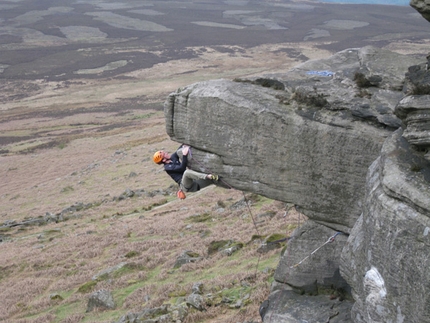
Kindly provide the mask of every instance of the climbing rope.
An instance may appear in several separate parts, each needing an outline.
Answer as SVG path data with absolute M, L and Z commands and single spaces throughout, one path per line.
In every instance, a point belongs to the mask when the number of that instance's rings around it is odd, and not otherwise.
M 336 237 L 340 234 L 342 234 L 342 232 L 336 232 L 335 234 L 328 238 L 328 240 L 313 251 L 299 262 L 294 265 L 289 267 L 291 269 L 297 267 L 301 264 L 307 259 L 309 258 L 324 246 L 329 243 L 330 243 L 334 242 Z M 287 247 L 286 252 L 286 261 L 288 262 L 289 253 L 289 249 Z M 271 310 L 268 322 L 271 322 L 273 313 L 275 311 Z M 276 305 L 274 307 L 276 309 L 277 305 L 280 301 L 280 294 L 276 301 Z M 286 272 L 285 281 L 287 281 L 289 273 L 288 269 Z M 292 237 L 287 240 L 293 239 L 296 237 Z
M 250 207 L 250 203 L 247 197 L 246 196 L 244 191 L 241 191 L 243 195 L 245 203 L 247 207 L 248 212 L 250 215 L 255 230 L 258 236 L 260 236 L 260 232 L 259 231 L 254 217 Z M 260 260 L 261 256 L 261 254 L 259 254 L 257 263 L 255 271 L 254 277 L 257 277 L 257 273 Z M 210 169 L 208 169 L 204 166 L 198 161 L 196 159 L 197 164 L 204 170 L 209 171 L 209 173 L 212 173 Z M 226 182 L 221 178 L 218 180 L 221 182 L 231 189 L 235 190 L 234 189 L 231 185 Z M 189 149 L 190 161 L 193 161 L 191 146 Z
M 343 232 L 336 232 L 335 234 L 328 238 L 328 240 L 321 245 L 304 258 L 299 262 L 294 265 L 289 267 L 290 269 L 295 268 L 299 266 L 326 245 L 335 241 L 335 238 Z M 258 235 L 260 236 L 260 234 L 256 223 L 250 207 L 250 204 L 244 192 L 241 191 L 244 197 L 244 200 L 247 206 L 248 211 L 250 215 L 255 229 Z M 278 243 L 286 241 L 287 242 L 295 238 L 296 237 L 288 237 L 271 242 L 272 243 Z M 254 276 L 257 277 L 257 273 L 261 255 L 260 253 L 257 263 Z M 221 182 L 231 189 L 235 189 L 232 186 L 220 178 Z M 300 228 L 301 220 L 301 214 L 299 211 L 298 226 Z M 289 252 L 288 247 L 286 250 L 286 258 L 288 262 Z M 196 161 L 202 169 L 206 169 L 201 163 L 196 160 Z M 271 318 L 273 314 L 273 309 L 270 314 L 269 321 L 267 322 L 271 322 Z M 190 160 L 192 160 L 191 146 L 189 152 L 190 156 Z M 288 277 L 289 271 L 287 271 L 285 281 Z M 288 216 L 288 211 L 286 211 L 284 217 Z M 209 170 L 210 174 L 212 172 Z M 278 300 L 279 303 L 280 296 Z
M 294 265 L 289 267 L 290 269 L 293 268 L 297 267 L 314 254 L 324 246 L 329 243 L 330 243 L 334 242 L 337 235 L 341 234 L 341 232 L 337 232 L 332 236 L 328 239 L 328 240 L 313 251 L 310 254 L 304 258 L 299 262 Z
M 245 203 L 246 203 L 248 211 L 250 215 L 255 229 L 258 235 L 260 235 L 259 231 L 257 226 L 253 215 L 251 210 L 249 201 L 244 192 L 245 191 L 241 191 L 243 195 Z M 221 182 L 231 189 L 235 190 L 234 189 L 231 185 L 226 182 L 221 178 L 218 180 Z M 192 157 L 191 147 L 190 146 L 189 152 L 191 161 L 193 160 Z M 201 163 L 196 160 L 196 161 L 202 169 L 206 169 L 205 168 Z M 208 169 L 206 168 L 207 171 L 209 171 L 209 173 L 213 173 Z

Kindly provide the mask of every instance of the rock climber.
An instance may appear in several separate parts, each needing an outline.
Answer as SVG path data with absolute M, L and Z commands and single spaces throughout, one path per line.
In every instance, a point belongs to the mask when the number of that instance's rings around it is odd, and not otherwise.
M 179 190 L 177 196 L 182 199 L 186 198 L 184 192 L 195 192 L 218 181 L 219 176 L 214 174 L 206 174 L 191 170 L 192 169 L 187 169 L 188 161 L 188 157 L 190 149 L 189 145 L 181 145 L 177 151 L 171 155 L 164 151 L 157 151 L 153 156 L 153 161 L 157 164 L 163 164 L 166 172 L 179 186 Z M 179 156 L 182 155 L 182 162 Z

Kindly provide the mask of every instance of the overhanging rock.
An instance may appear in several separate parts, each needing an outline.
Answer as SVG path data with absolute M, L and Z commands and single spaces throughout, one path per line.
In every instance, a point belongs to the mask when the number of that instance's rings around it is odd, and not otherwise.
M 361 213 L 367 169 L 379 154 L 383 141 L 402 123 L 393 113 L 395 106 L 404 93 L 400 92 L 407 67 L 418 63 L 417 59 L 370 47 L 359 49 L 348 49 L 324 60 L 307 62 L 285 74 L 271 75 L 260 78 L 233 80 L 215 80 L 193 84 L 171 94 L 165 104 L 166 130 L 172 140 L 192 145 L 194 162 L 191 167 L 196 170 L 219 173 L 233 188 L 254 192 L 277 200 L 293 203 L 305 214 L 314 221 L 343 232 L 349 232 Z

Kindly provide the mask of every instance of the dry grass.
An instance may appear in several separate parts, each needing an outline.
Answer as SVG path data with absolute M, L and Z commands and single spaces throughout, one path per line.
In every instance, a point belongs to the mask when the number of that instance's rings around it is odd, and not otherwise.
M 140 198 L 132 198 L 122 207 L 129 215 L 121 217 L 104 211 L 105 205 L 83 211 L 80 219 L 37 227 L 29 227 L 24 230 L 14 229 L 9 232 L 12 238 L 2 244 L 0 265 L 1 269 L 0 296 L 3 300 L 0 305 L 0 320 L 7 322 L 41 322 L 46 319 L 52 322 L 98 322 L 97 313 L 83 313 L 89 295 L 92 291 L 105 288 L 113 291 L 119 306 L 112 314 L 111 320 L 131 311 L 138 311 L 144 307 L 154 307 L 173 300 L 171 296 L 176 291 L 184 290 L 190 293 L 193 282 L 203 281 L 207 293 L 231 288 L 257 274 L 252 280 L 251 303 L 243 310 L 233 310 L 226 307 L 213 307 L 204 312 L 191 312 L 185 322 L 215 322 L 220 317 L 229 322 L 237 321 L 237 317 L 255 318 L 258 313 L 258 305 L 268 294 L 270 277 L 263 273 L 261 264 L 274 268 L 278 260 L 279 250 L 261 256 L 256 252 L 257 244 L 249 244 L 231 257 L 216 255 L 207 258 L 207 247 L 212 240 L 235 240 L 247 244 L 256 230 L 247 209 L 229 211 L 228 206 L 244 198 L 241 192 L 212 187 L 190 196 L 184 201 L 176 200 L 150 211 L 131 213 L 130 210 L 139 209 Z M 260 213 L 271 209 L 275 216 L 258 223 L 260 234 L 269 234 L 275 232 L 289 234 L 288 225 L 297 223 L 297 214 L 292 213 L 284 218 L 285 206 L 281 203 L 263 198 L 252 206 L 252 216 L 256 217 Z M 91 281 L 94 275 L 121 262 L 128 264 L 125 268 L 100 279 L 84 294 L 78 292 L 79 287 Z M 192 250 L 205 258 L 201 261 L 184 265 L 176 270 L 172 270 L 176 257 L 184 250 Z M 213 221 L 189 224 L 190 216 L 202 212 L 210 213 Z M 216 204 L 221 200 L 226 206 L 224 213 L 217 210 Z M 59 293 L 64 300 L 51 300 L 49 294 Z M 50 240 L 49 233 L 61 231 L 60 235 Z M 209 236 L 201 237 L 200 233 L 205 230 L 211 231 Z M 125 257 L 132 251 L 133 258 Z M 256 268 L 259 255 L 260 267 Z M 162 216 L 159 212 L 168 212 Z
M 127 313 L 175 301 L 180 292 L 190 293 L 194 281 L 204 282 L 204 293 L 240 292 L 240 282 L 249 283 L 250 303 L 241 309 L 230 309 L 227 305 L 209 306 L 205 312 L 190 311 L 185 322 L 233 322 L 258 319 L 258 305 L 268 295 L 271 276 L 263 270 L 268 267 L 275 268 L 279 258 L 280 249 L 262 255 L 257 252 L 258 243 L 249 243 L 256 232 L 251 216 L 246 208 L 230 209 L 231 205 L 244 199 L 242 192 L 213 187 L 188 195 L 186 200 L 180 201 L 173 195 L 155 194 L 159 189 L 167 191 L 172 182 L 150 158 L 157 149 L 175 150 L 178 144 L 169 140 L 166 134 L 162 104 L 168 94 L 180 87 L 200 80 L 224 77 L 234 77 L 291 68 L 297 61 L 278 49 L 283 44 L 267 46 L 249 54 L 247 61 L 215 52 L 219 67 L 211 74 L 205 67 L 210 57 L 200 58 L 203 68 L 190 76 L 186 71 L 196 69 L 196 61 L 173 61 L 131 74 L 135 79 L 126 84 L 118 80 L 86 80 L 61 91 L 52 91 L 58 85 L 54 82 L 43 84 L 44 94 L 26 100 L 5 102 L 2 108 L 1 134 L 5 137 L 22 137 L 18 141 L 1 143 L 0 225 L 6 221 L 22 221 L 43 216 L 47 213 L 57 214 L 77 203 L 83 203 L 89 207 L 69 213 L 67 221 L 39 226 L 17 226 L 0 232 L 4 239 L 0 247 L 0 321 L 8 323 L 77 322 L 112 322 Z M 257 220 L 259 234 L 281 233 L 289 235 L 299 216 L 292 211 L 285 217 L 285 204 L 262 198 L 252 204 L 252 214 Z M 111 290 L 118 307 L 114 310 L 85 313 L 90 293 L 103 288 Z M 208 257 L 208 246 L 214 240 L 234 240 L 245 244 L 241 250 L 229 257 L 218 254 Z M 203 260 L 173 269 L 176 259 L 185 249 L 200 254 Z M 121 200 L 115 199 L 127 189 L 141 190 L 149 194 Z M 308 57 L 316 58 L 331 54 L 310 46 L 302 48 Z M 121 269 L 93 280 L 94 276 L 121 263 L 128 264 Z M 191 222 L 191 217 L 207 213 L 211 221 Z M 273 211 L 274 217 L 257 217 L 268 211 Z M 51 299 L 50 294 L 57 294 L 62 297 Z M 270 63 L 266 59 L 272 50 Z
M 278 261 L 280 249 L 261 255 L 256 251 L 259 243 L 249 243 L 256 231 L 263 235 L 274 233 L 290 234 L 292 228 L 297 225 L 298 214 L 291 210 L 286 217 L 285 204 L 264 198 L 246 195 L 251 202 L 251 215 L 247 208 L 229 208 L 244 199 L 243 192 L 213 187 L 191 194 L 182 202 L 174 196 L 154 194 L 138 196 L 121 200 L 115 199 L 127 189 L 150 192 L 162 189 L 167 191 L 172 181 L 149 158 L 156 149 L 174 150 L 179 145 L 165 138 L 162 112 L 153 111 L 151 119 L 143 119 L 144 127 L 132 123 L 122 129 L 77 138 L 72 136 L 64 148 L 52 147 L 29 154 L 11 153 L 3 157 L 1 167 L 6 176 L 0 192 L 1 206 L 0 219 L 20 222 L 32 217 L 41 217 L 47 212 L 55 214 L 79 202 L 91 206 L 71 213 L 67 221 L 39 226 L 17 226 L 1 232 L 7 237 L 0 247 L 0 321 L 25 323 L 46 322 L 110 322 L 129 312 L 137 312 L 147 307 L 155 307 L 167 302 L 174 302 L 179 291 L 191 292 L 192 283 L 199 281 L 204 283 L 206 293 L 219 293 L 224 290 L 236 290 L 240 281 L 247 281 L 250 285 L 250 303 L 241 309 L 231 309 L 226 305 L 208 307 L 206 312 L 191 311 L 185 322 L 235 322 L 242 320 L 258 320 L 258 305 L 268 295 L 271 277 L 262 271 L 268 267 L 274 269 Z M 100 289 L 112 290 L 117 306 L 116 310 L 85 313 L 90 293 Z M 214 240 L 234 240 L 244 244 L 244 248 L 230 257 L 219 255 L 208 256 L 208 246 Z M 203 260 L 173 269 L 176 259 L 185 249 L 200 254 Z M 103 275 L 94 282 L 93 276 L 121 263 L 128 264 L 116 272 Z M 191 220 L 201 214 L 207 215 L 208 221 L 197 222 Z M 62 299 L 51 299 L 50 294 L 59 294 Z M 270 211 L 273 217 L 258 217 Z M 124 114 L 116 119 L 126 118 L 130 115 Z M 251 216 L 256 220 L 256 228 L 253 222 Z M 137 176 L 129 176 L 133 171 Z

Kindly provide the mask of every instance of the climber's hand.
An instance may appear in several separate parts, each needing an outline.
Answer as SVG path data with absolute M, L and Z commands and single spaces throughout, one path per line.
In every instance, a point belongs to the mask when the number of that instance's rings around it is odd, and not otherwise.
M 184 146 L 182 149 L 183 156 L 187 156 L 189 152 L 189 146 Z

